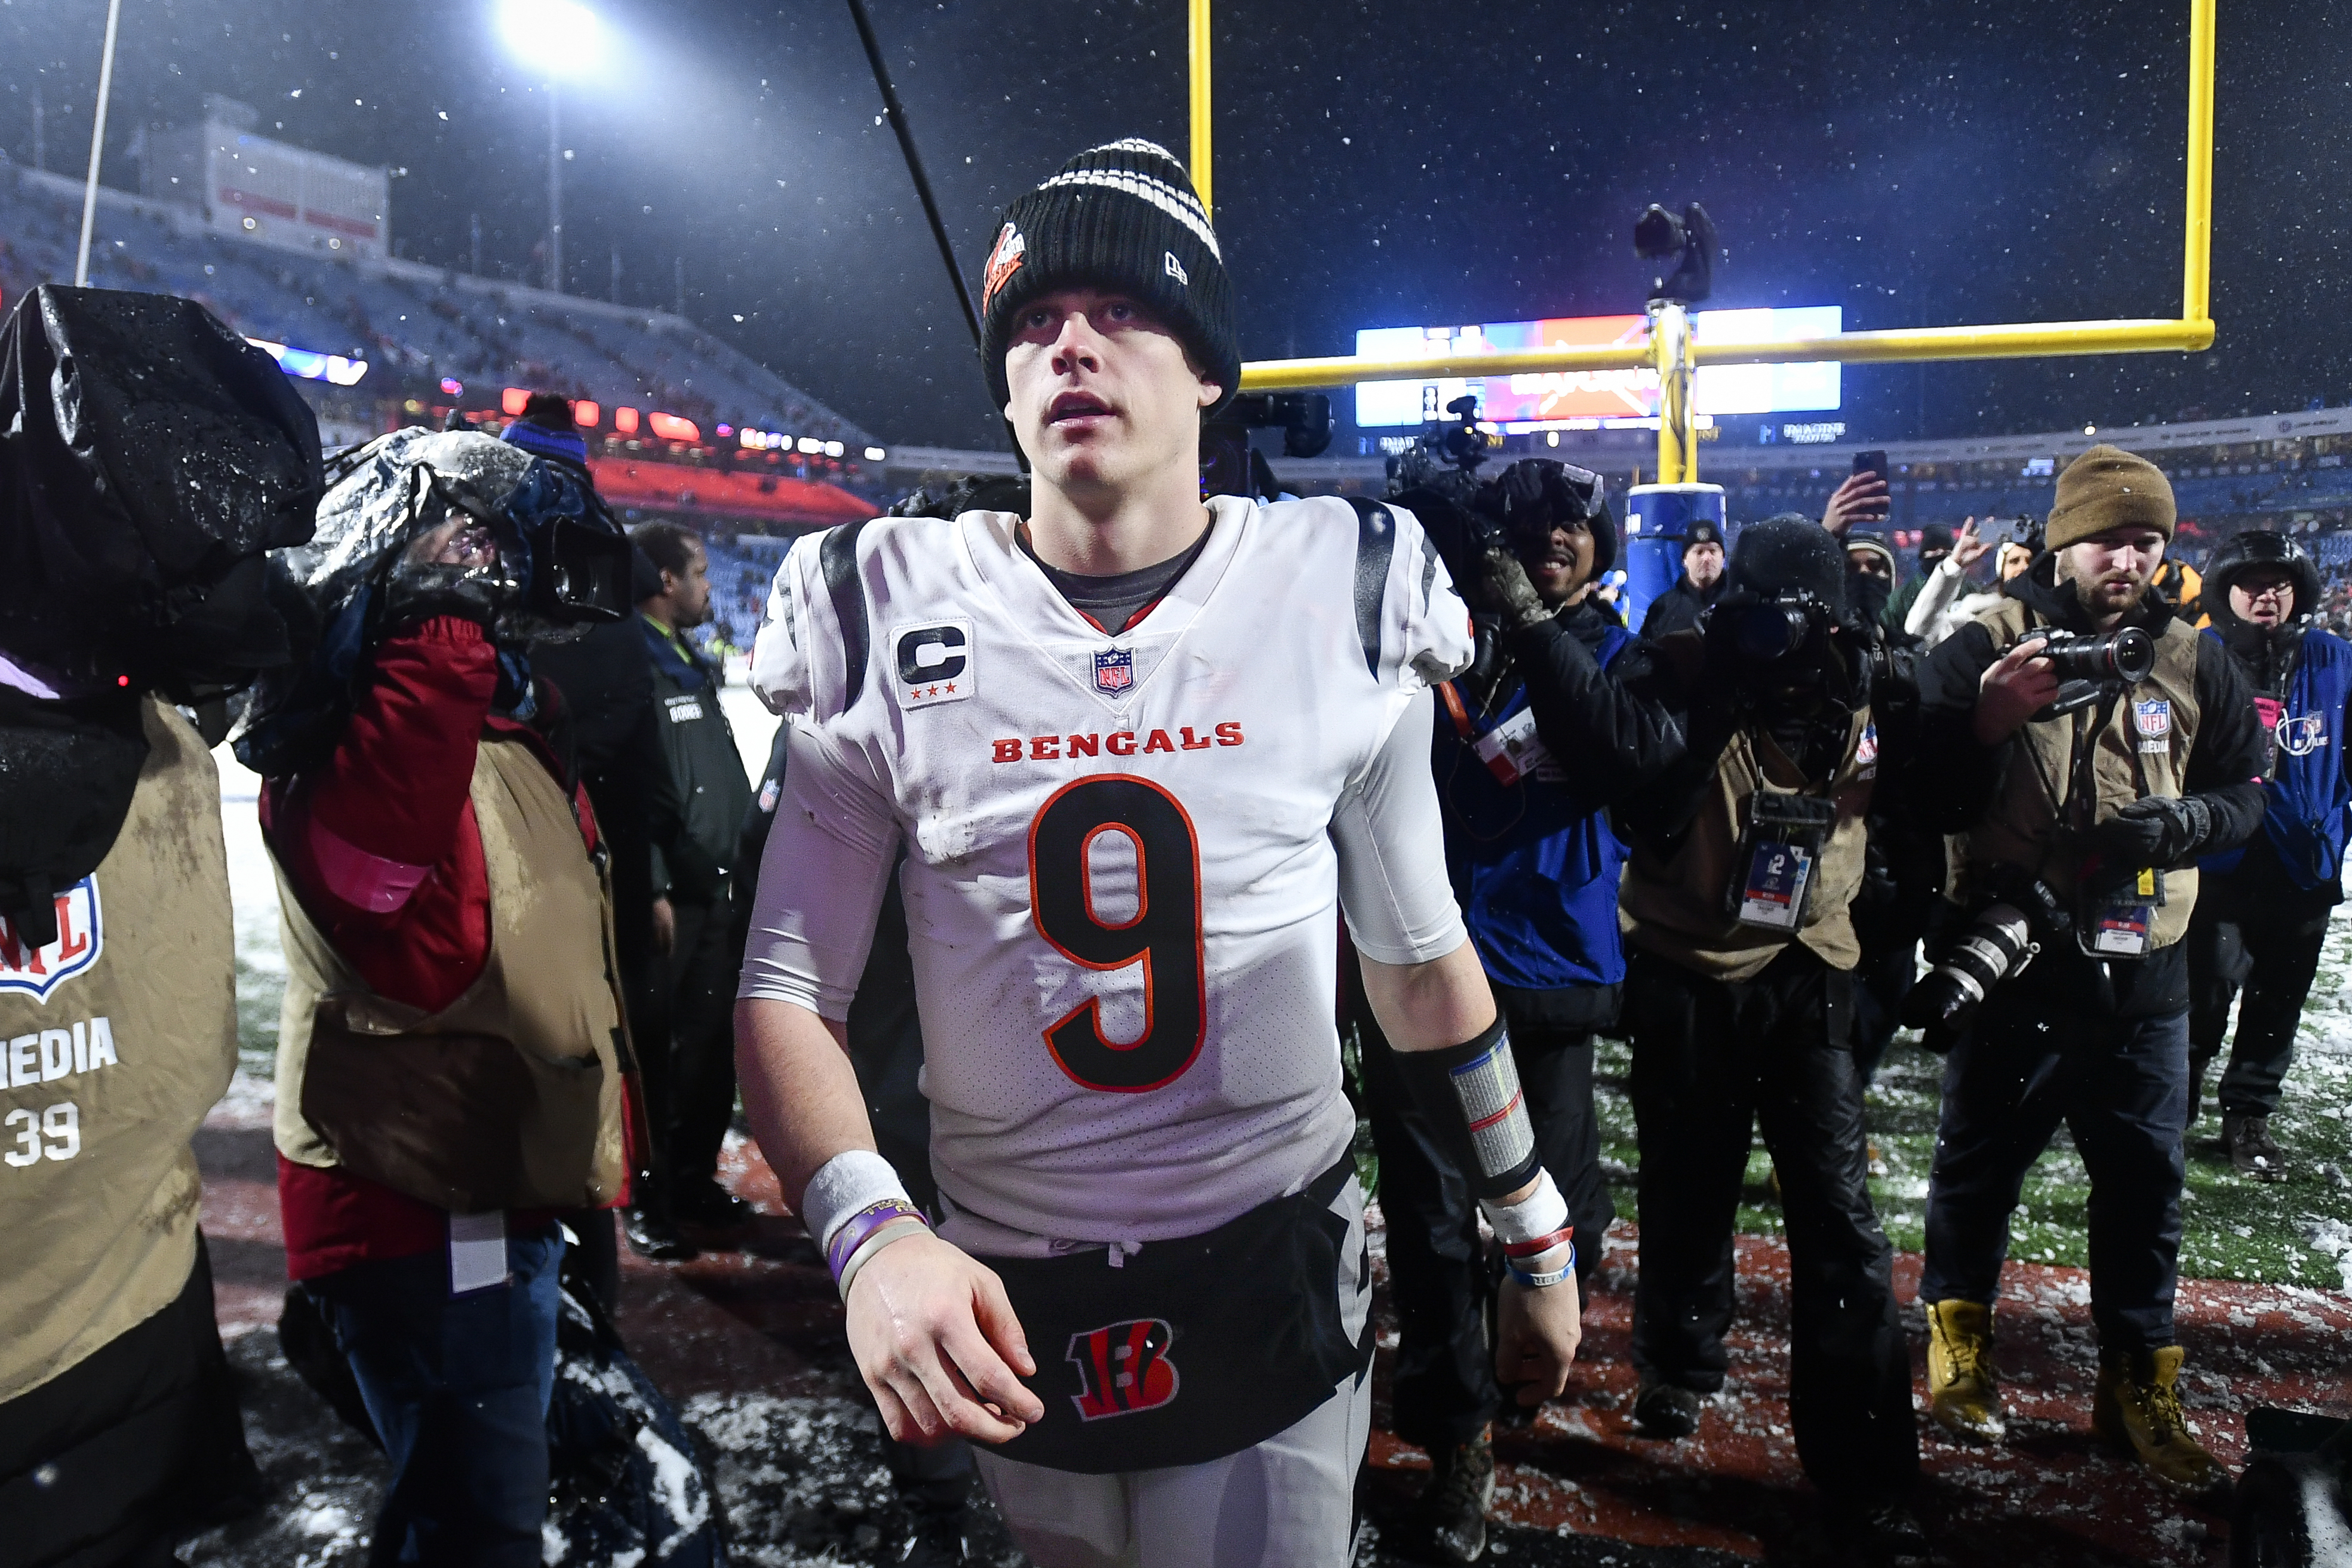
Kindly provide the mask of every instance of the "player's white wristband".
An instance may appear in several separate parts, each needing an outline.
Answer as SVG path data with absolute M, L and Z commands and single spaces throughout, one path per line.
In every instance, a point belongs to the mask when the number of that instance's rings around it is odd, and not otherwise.
M 1507 1247 L 1548 1237 L 1569 1226 L 1569 1208 L 1549 1171 L 1538 1170 L 1535 1191 L 1515 1205 L 1481 1199 L 1480 1206 L 1498 1239 Z
M 828 1251 L 840 1226 L 853 1216 L 892 1199 L 904 1203 L 910 1213 L 919 1213 L 892 1166 L 882 1156 L 871 1151 L 853 1150 L 838 1154 L 824 1163 L 811 1180 L 802 1200 L 800 1216 L 809 1235 L 823 1253 Z

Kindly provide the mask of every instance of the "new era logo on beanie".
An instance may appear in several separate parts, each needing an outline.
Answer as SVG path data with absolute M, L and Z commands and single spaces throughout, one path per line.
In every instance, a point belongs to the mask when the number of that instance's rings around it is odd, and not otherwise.
M 1008 207 L 989 258 L 982 288 L 984 371 L 999 407 L 1009 402 L 1004 361 L 1018 311 L 1038 297 L 1066 288 L 1090 287 L 1125 293 L 1167 325 L 1184 344 L 1197 368 L 1223 389 L 1220 407 L 1237 392 L 1240 363 L 1231 285 L 1213 230 L 1182 165 L 1165 149 L 1147 140 L 1130 138 L 1087 150 Z

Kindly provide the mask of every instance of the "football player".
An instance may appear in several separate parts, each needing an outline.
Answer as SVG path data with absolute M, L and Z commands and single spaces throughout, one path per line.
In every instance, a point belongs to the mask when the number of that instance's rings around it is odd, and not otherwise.
M 754 686 L 790 723 L 784 795 L 763 860 L 737 1021 L 746 1105 L 761 1146 L 841 1284 L 853 1353 L 895 1436 L 976 1438 L 982 1476 L 1022 1548 L 1039 1564 L 1344 1564 L 1350 1556 L 1353 1483 L 1369 1429 L 1369 1267 L 1334 1018 L 1337 900 L 1365 963 L 1369 998 L 1431 1116 L 1449 1131 L 1507 1258 L 1497 1372 L 1531 1403 L 1561 1391 L 1580 1331 L 1566 1203 L 1538 1161 L 1501 1024 L 1450 891 L 1430 768 L 1431 688 L 1470 657 L 1467 612 L 1412 515 L 1371 502 L 1201 500 L 1199 426 L 1238 386 L 1233 296 L 1215 236 L 1181 166 L 1160 146 L 1132 139 L 1089 150 L 1007 209 L 982 284 L 986 374 L 1034 467 L 1033 513 L 877 521 L 801 541 L 779 572 L 754 660 Z M 935 1232 L 879 1156 L 841 1038 L 887 880 L 900 851 L 942 1219 Z

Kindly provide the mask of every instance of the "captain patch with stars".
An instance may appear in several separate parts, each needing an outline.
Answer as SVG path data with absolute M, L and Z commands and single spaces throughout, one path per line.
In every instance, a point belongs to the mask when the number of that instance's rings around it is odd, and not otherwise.
M 971 697 L 976 691 L 972 623 L 968 619 L 952 619 L 903 626 L 892 632 L 890 640 L 897 693 L 902 708 L 926 707 Z

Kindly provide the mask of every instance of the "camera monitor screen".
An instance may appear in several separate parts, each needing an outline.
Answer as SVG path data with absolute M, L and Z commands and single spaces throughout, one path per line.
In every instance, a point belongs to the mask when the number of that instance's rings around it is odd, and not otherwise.
M 1417 426 L 1443 416 L 1445 404 L 1468 393 L 1479 396 L 1481 415 L 1511 435 L 1558 428 L 1591 428 L 1656 418 L 1660 385 L 1654 371 L 1643 369 L 1367 382 L 1355 388 L 1355 422 L 1359 427 Z M 1647 330 L 1644 316 L 1631 314 L 1464 326 L 1370 329 L 1357 333 L 1357 355 L 1381 358 L 1434 357 L 1517 349 L 1639 342 Z M 1699 366 L 1695 392 L 1697 413 L 1706 416 L 1839 409 L 1842 405 L 1842 366 L 1833 361 L 1781 364 Z M 1696 341 L 1799 340 L 1842 331 L 1842 306 L 1700 311 L 1693 319 Z

